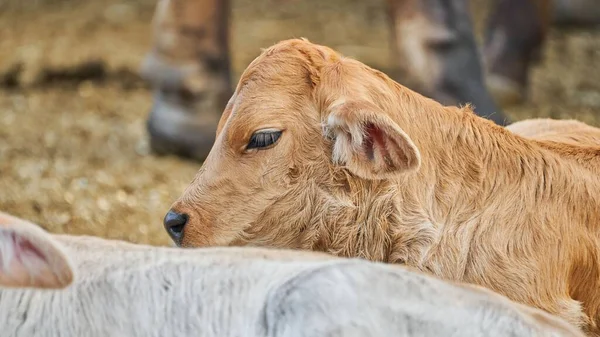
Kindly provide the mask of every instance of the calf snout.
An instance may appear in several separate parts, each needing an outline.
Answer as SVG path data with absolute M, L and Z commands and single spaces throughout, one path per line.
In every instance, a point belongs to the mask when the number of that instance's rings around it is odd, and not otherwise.
M 189 218 L 187 214 L 178 213 L 172 210 L 169 210 L 165 217 L 163 221 L 165 229 L 174 242 L 178 245 L 180 245 L 183 238 L 184 229 L 187 223 Z

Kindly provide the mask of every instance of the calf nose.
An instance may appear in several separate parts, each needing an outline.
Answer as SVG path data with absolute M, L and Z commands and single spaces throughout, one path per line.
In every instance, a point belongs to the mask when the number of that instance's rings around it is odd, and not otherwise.
M 175 243 L 179 245 L 181 242 L 183 235 L 184 228 L 188 220 L 188 216 L 185 214 L 181 214 L 170 210 L 166 215 L 163 221 L 166 230 L 169 235 Z

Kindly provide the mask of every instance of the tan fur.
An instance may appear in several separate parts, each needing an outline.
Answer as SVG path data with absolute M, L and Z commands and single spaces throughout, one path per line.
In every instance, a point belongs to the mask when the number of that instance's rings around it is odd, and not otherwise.
M 405 264 L 447 279 L 482 285 L 520 302 L 547 310 L 597 335 L 600 305 L 599 241 L 600 209 L 600 178 L 581 160 L 597 158 L 598 148 L 524 138 L 473 114 L 469 108 L 445 107 L 398 84 L 382 73 L 354 60 L 345 58 L 328 48 L 296 39 L 281 42 L 264 51 L 245 71 L 219 123 L 216 141 L 206 161 L 194 180 L 172 209 L 189 215 L 182 246 L 252 245 L 324 251 L 341 256 L 357 256 L 372 260 Z M 269 149 L 245 151 L 245 147 L 254 131 L 266 128 L 284 130 L 280 140 Z M 350 145 L 365 135 L 365 124 L 373 124 L 384 135 L 369 161 L 365 147 Z M 341 104 L 356 104 L 355 114 L 337 115 L 335 124 L 329 118 Z M 333 161 L 333 151 L 348 151 L 356 160 L 340 165 Z M 418 155 L 418 166 L 407 164 Z

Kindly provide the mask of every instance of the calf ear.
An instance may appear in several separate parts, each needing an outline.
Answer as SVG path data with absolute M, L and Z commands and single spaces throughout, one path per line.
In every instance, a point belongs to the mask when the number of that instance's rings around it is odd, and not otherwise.
M 0 213 L 0 287 L 25 287 L 59 289 L 67 287 L 73 282 L 74 274 L 70 261 L 57 242 L 46 232 L 37 226 L 24 220 L 9 216 L 4 213 Z
M 384 179 L 400 174 L 417 170 L 420 165 L 420 154 L 416 146 L 406 133 L 390 118 L 374 104 L 363 101 L 354 101 L 336 104 L 332 107 L 326 123 L 326 134 L 334 139 L 332 154 L 334 163 L 344 165 L 353 173 L 360 177 L 367 179 Z

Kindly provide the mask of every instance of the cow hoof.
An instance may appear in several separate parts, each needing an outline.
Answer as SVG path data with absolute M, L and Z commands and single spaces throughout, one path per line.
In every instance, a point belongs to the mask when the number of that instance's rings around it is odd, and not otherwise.
M 199 134 L 196 139 L 184 140 L 178 138 L 162 132 L 149 122 L 148 123 L 147 128 L 149 136 L 149 143 L 151 151 L 156 155 L 161 156 L 173 155 L 182 158 L 189 159 L 201 162 L 205 160 L 211 148 L 212 142 L 215 139 L 209 134 Z
M 150 149 L 155 155 L 162 156 L 172 155 L 201 162 L 206 159 L 214 141 L 214 130 L 200 130 L 191 137 L 179 137 L 164 131 L 150 120 L 148 120 L 147 127 Z
M 182 63 L 169 62 L 151 52 L 145 59 L 142 65 L 141 74 L 154 88 L 153 105 L 147 120 L 147 129 L 149 137 L 150 148 L 153 153 L 159 155 L 173 155 L 193 160 L 202 161 L 206 158 L 214 142 L 217 126 L 224 107 L 232 93 L 229 84 L 229 74 L 227 69 L 216 72 L 204 71 L 204 64 Z
M 150 148 L 155 155 L 173 155 L 202 162 L 207 156 L 211 149 L 214 142 L 219 118 L 221 111 L 216 107 L 207 111 L 206 109 L 213 106 L 209 103 L 207 108 L 201 109 L 197 106 L 190 108 L 162 99 L 159 94 L 156 94 L 154 104 L 147 120 L 147 129 L 149 137 Z
M 523 103 L 525 101 L 525 97 L 524 93 L 526 89 L 521 85 L 505 77 L 493 74 L 488 74 L 486 78 L 486 84 L 489 91 L 497 103 L 503 107 L 507 107 Z

